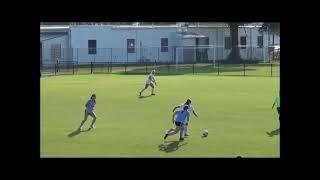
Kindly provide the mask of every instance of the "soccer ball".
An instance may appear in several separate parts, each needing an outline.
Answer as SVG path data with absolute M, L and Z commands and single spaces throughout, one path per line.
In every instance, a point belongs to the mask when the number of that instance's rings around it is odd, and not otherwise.
M 202 134 L 204 136 L 202 137 L 207 137 L 208 135 L 208 130 L 204 130 Z

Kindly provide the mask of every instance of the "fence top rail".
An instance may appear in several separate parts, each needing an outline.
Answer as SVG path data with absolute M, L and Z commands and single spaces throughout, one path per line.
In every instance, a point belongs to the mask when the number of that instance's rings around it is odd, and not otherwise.
M 214 45 L 211 44 L 207 45 L 197 45 L 179 46 L 150 46 L 134 47 L 135 49 L 139 49 L 156 48 L 181 48 L 196 47 L 203 48 L 201 47 L 212 48 L 219 47 L 223 48 L 226 46 L 224 45 Z M 60 48 L 63 49 L 70 49 L 88 50 L 90 49 L 101 50 L 122 49 L 129 49 L 126 47 L 103 47 L 95 48 L 77 47 L 72 47 L 70 48 Z M 238 47 L 256 48 L 271 48 L 280 49 L 280 46 L 264 45 L 265 46 L 251 45 L 240 45 L 239 43 Z M 44 49 L 52 49 L 50 48 L 41 48 Z

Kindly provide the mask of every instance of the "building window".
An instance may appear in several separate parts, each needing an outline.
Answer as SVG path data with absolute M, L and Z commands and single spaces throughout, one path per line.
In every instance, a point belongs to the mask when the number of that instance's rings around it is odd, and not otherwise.
M 246 38 L 247 37 L 243 36 L 241 38 L 240 36 L 240 41 L 241 49 L 246 49 Z
M 262 48 L 263 46 L 263 36 L 258 36 L 257 39 L 257 44 L 258 48 Z
M 96 40 L 88 40 L 88 54 L 96 54 Z
M 161 52 L 168 52 L 168 38 L 161 38 Z
M 225 49 L 231 49 L 231 37 L 225 37 Z
M 135 39 L 127 39 L 127 53 L 135 53 Z

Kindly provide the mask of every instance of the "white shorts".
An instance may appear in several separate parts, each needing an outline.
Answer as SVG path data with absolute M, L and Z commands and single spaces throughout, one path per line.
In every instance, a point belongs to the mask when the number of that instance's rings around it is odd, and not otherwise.
M 147 80 L 146 83 L 146 84 L 150 85 L 152 81 L 151 80 Z

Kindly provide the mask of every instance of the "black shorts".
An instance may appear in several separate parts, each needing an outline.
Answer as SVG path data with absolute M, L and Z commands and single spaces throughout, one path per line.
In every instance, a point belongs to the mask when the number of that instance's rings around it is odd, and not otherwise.
M 176 120 L 175 125 L 177 126 L 181 126 L 183 124 L 181 122 L 177 122 Z
M 145 89 L 149 87 L 150 85 L 153 89 L 154 87 L 153 83 L 149 83 L 151 84 L 145 84 Z
M 94 115 L 92 110 L 92 112 L 87 112 L 89 111 L 85 110 L 85 113 L 92 116 Z

